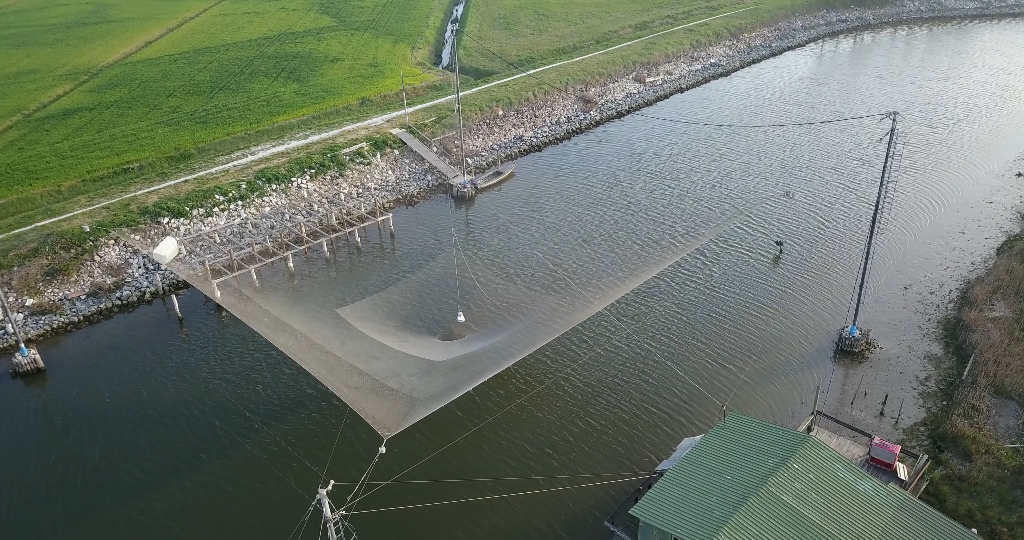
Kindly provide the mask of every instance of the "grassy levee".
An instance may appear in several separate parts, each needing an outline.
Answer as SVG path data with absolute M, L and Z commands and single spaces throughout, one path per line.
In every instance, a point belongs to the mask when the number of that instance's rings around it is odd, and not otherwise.
M 692 22 L 749 7 L 753 9 L 694 25 L 600 55 L 542 72 L 533 77 L 524 77 L 464 99 L 464 109 L 469 117 L 488 113 L 498 106 L 508 107 L 551 95 L 563 89 L 573 89 L 673 59 L 689 52 L 802 13 L 833 7 L 849 7 L 850 3 L 833 0 L 728 0 L 667 2 L 663 0 L 643 0 L 626 4 L 612 0 L 553 2 L 530 0 L 523 2 L 500 0 L 476 3 L 469 0 L 464 16 L 464 35 L 460 41 L 460 66 L 467 81 L 462 87 L 469 88 L 549 64 L 574 58 Z M 857 0 L 854 5 L 885 5 L 887 1 Z M 451 129 L 451 124 L 440 124 L 438 130 Z M 435 115 L 427 112 L 421 118 Z
M 1024 234 L 1018 234 L 1001 244 L 991 268 L 964 287 L 951 313 L 942 321 L 942 331 L 950 360 L 940 371 L 940 383 L 929 398 L 929 411 L 925 419 L 911 430 L 926 445 L 938 464 L 921 499 L 967 526 L 977 528 L 981 537 L 995 540 L 1024 539 L 1024 449 L 1005 446 L 1012 443 L 1024 444 L 1020 420 L 996 402 L 1024 404 Z M 1008 419 L 1011 433 L 1000 433 L 999 418 L 1008 412 L 1012 418 L 1002 418 L 1003 432 Z
M 375 97 L 399 90 L 399 71 L 407 71 L 407 84 L 427 83 L 437 76 L 413 62 L 413 49 L 433 40 L 424 26 L 444 4 L 436 0 L 410 0 L 397 4 L 389 0 L 296 0 L 166 1 L 108 0 L 95 3 L 74 0 L 59 6 L 40 0 L 28 0 L 3 9 L 0 19 L 0 47 L 18 61 L 0 63 L 0 125 L 0 193 L 0 212 L 8 216 L 145 178 L 146 174 L 170 172 L 186 164 L 299 130 L 329 112 L 333 121 L 354 118 L 378 109 Z M 112 34 L 117 45 L 99 46 Z M 182 25 L 180 20 L 207 9 Z M 77 55 L 76 44 L 90 54 Z
M 202 143 L 186 144 L 163 155 L 147 147 L 150 134 L 133 132 L 133 123 L 107 130 L 94 128 L 82 137 L 97 142 L 101 136 L 130 135 L 122 147 L 144 153 L 147 157 L 110 161 L 108 166 L 95 166 L 98 172 L 60 177 L 37 176 L 33 182 L 8 172 L 12 159 L 4 153 L 4 138 L 0 136 L 0 160 L 8 161 L 0 173 L 5 180 L 0 190 L 0 234 L 223 162 L 234 152 L 308 131 L 336 127 L 399 108 L 402 102 L 398 87 L 400 69 L 405 69 L 407 83 L 416 82 L 415 75 L 421 76 L 420 83 L 409 87 L 410 103 L 424 102 L 450 93 L 450 75 L 428 67 L 438 50 L 450 0 L 418 0 L 436 28 L 430 29 L 423 20 L 406 26 L 412 47 L 404 52 L 407 63 L 418 65 L 413 71 L 396 66 L 374 75 L 376 81 L 391 80 L 394 87 L 382 86 L 375 93 L 342 105 L 323 104 L 309 115 L 260 126 L 272 110 L 252 112 L 252 125 L 235 134 Z M 769 0 L 758 3 L 735 1 L 708 3 L 688 0 L 678 3 L 679 17 L 633 22 L 632 32 L 603 34 L 580 44 L 581 49 L 540 47 L 526 53 L 533 65 L 518 57 L 508 59 L 524 69 L 572 58 L 662 30 L 755 4 L 754 9 L 673 32 L 617 50 L 543 72 L 538 80 L 526 77 L 467 96 L 464 102 L 467 117 L 490 113 L 495 106 L 509 106 L 536 99 L 555 92 L 547 83 L 562 87 L 580 86 L 624 74 L 639 66 L 650 65 L 798 13 L 833 6 L 833 0 Z M 364 133 L 345 133 L 340 140 L 328 141 L 238 169 L 195 180 L 4 239 L 0 239 L 0 266 L 9 266 L 33 253 L 44 253 L 57 236 L 76 229 L 79 224 L 105 222 L 121 215 L 138 216 L 154 201 L 164 197 L 178 197 L 190 190 L 251 177 L 258 168 L 290 160 L 328 145 L 368 135 Z M 147 48 L 127 62 L 162 62 L 176 55 L 191 56 L 186 31 L 230 3 L 218 6 Z M 412 120 L 429 132 L 451 129 L 451 105 L 441 105 L 415 113 Z M 210 36 L 209 49 L 253 46 L 279 34 L 233 42 L 227 21 L 202 35 Z M 475 25 L 485 4 L 471 4 L 465 20 L 472 35 L 490 48 L 502 38 L 497 33 L 489 39 Z M 466 89 L 518 73 L 505 63 L 505 71 L 488 75 L 478 72 L 465 76 Z M 70 124 L 108 117 L 110 113 L 85 109 L 67 114 Z M 158 120 L 141 124 L 169 137 L 190 124 L 179 118 L 180 122 L 161 127 Z M 197 90 L 196 83 L 168 81 L 171 102 L 178 103 L 177 92 Z M 98 157 L 111 148 L 85 146 L 74 159 L 103 161 Z M 471 60 L 489 53 L 465 38 L 459 47 Z M 44 167 L 73 166 L 73 159 L 54 152 Z M 612 28 L 618 16 L 608 3 L 599 29 Z M 265 86 L 259 104 L 277 97 L 272 86 Z M 23 150 L 22 156 L 48 154 L 42 145 Z M 320 31 L 316 27 L 287 34 L 308 36 Z M 99 84 L 109 71 L 72 95 Z M 287 0 L 272 4 L 279 6 L 312 0 Z M 632 4 L 659 4 L 662 0 L 638 0 Z M 205 105 L 192 98 L 183 102 L 201 108 Z M 178 78 L 188 76 L 179 69 L 168 73 Z M 237 85 L 251 85 L 240 73 Z M 544 7 L 544 3 L 533 1 L 527 7 Z M 70 138 L 61 148 L 71 151 Z M 428 124 L 421 123 L 430 118 L 440 119 Z M 23 121 L 18 128 L 34 125 Z M 105 102 L 111 108 L 119 102 Z

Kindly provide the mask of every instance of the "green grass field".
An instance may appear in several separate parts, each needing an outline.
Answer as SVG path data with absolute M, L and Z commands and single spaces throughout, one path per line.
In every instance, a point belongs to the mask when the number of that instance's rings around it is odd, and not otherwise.
M 23 0 L 0 7 L 0 51 L 13 61 L 0 63 L 0 158 L 0 199 L 73 181 L 147 160 L 187 160 L 196 146 L 343 105 L 398 88 L 400 69 L 412 74 L 406 82 L 423 82 L 435 76 L 414 65 L 412 49 L 434 42 L 436 32 L 425 27 L 433 11 L 441 12 L 448 6 L 440 0 L 203 0 L 119 0 L 54 2 L 46 0 Z
M 439 53 L 440 39 L 453 0 L 353 0 L 344 2 L 326 0 L 75 0 L 53 6 L 43 0 L 0 0 L 0 51 L 13 61 L 0 63 L 0 185 L 0 232 L 9 231 L 190 172 L 233 152 L 309 130 L 329 128 L 364 119 L 400 107 L 399 72 L 405 69 L 412 104 L 450 93 L 450 75 L 430 67 Z M 833 0 L 680 0 L 674 4 L 663 0 L 521 0 L 470 0 L 464 21 L 468 37 L 459 42 L 466 88 L 514 74 L 516 70 L 486 48 L 522 67 L 535 67 L 581 55 L 679 25 L 753 5 L 755 9 L 710 21 L 542 73 L 542 81 L 524 78 L 468 96 L 465 105 L 469 117 L 552 93 L 549 83 L 563 88 L 623 74 L 636 66 L 656 62 Z M 421 128 L 431 132 L 450 129 L 451 107 L 444 105 L 414 115 L 414 120 L 441 119 Z M 216 177 L 225 182 L 252 172 L 236 171 Z M 207 182 L 197 180 L 174 189 L 175 194 Z M 46 227 L 46 231 L 73 226 L 71 222 Z M 105 220 L 105 209 L 89 215 Z
M 739 0 L 644 0 L 634 1 L 612 0 L 491 0 L 475 3 L 469 0 L 464 31 L 494 52 L 496 56 L 470 39 L 463 39 L 461 62 L 469 69 L 484 74 L 506 72 L 510 67 L 497 56 L 523 66 L 536 67 L 553 59 L 576 56 L 582 52 L 611 46 L 669 28 L 722 13 L 755 5 L 754 2 Z

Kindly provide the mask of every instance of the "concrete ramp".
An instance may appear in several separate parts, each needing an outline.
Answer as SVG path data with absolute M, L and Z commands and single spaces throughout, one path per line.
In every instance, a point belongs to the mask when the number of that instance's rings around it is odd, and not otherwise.
M 450 179 L 462 176 L 459 172 L 445 162 L 429 148 L 414 136 L 406 131 L 399 128 L 391 129 L 391 132 L 396 135 L 412 149 L 423 157 L 433 166 L 446 175 Z

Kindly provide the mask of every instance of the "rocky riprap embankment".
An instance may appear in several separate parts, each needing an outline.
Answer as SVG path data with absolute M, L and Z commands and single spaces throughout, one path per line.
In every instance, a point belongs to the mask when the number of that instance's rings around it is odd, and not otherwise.
M 62 278 L 48 285 L 42 292 L 31 295 L 9 295 L 11 309 L 16 311 L 15 320 L 26 340 L 32 341 L 92 322 L 112 313 L 148 302 L 154 298 L 189 286 L 172 272 L 139 251 L 136 246 L 154 247 L 165 235 L 181 237 L 228 224 L 220 233 L 233 236 L 244 245 L 255 239 L 279 234 L 281 221 L 291 222 L 310 217 L 325 207 L 353 212 L 379 204 L 385 209 L 421 195 L 443 179 L 417 156 L 408 152 L 390 151 L 371 157 L 368 163 L 350 165 L 344 174 L 330 171 L 319 174 L 311 170 L 293 179 L 289 186 L 271 188 L 266 196 L 204 209 L 193 209 L 191 218 L 164 218 L 148 227 L 132 232 L 124 241 L 111 239 L 97 250 L 92 260 L 86 261 L 74 276 Z M 16 348 L 16 339 L 3 322 L 0 326 L 0 350 Z M 203 254 L 194 252 L 184 255 L 189 259 L 201 262 Z
M 46 290 L 43 294 L 31 298 L 9 294 L 7 300 L 16 323 L 26 341 L 33 341 L 99 320 L 122 309 L 139 305 L 155 298 L 187 286 L 176 275 L 126 244 L 112 241 L 97 252 L 94 260 L 86 264 L 74 278 L 62 280 Z M 0 349 L 13 349 L 17 345 L 15 335 L 7 328 L 10 321 L 4 320 L 0 330 Z
M 1024 14 L 1024 3 L 998 4 L 955 0 L 934 2 L 907 2 L 880 9 L 828 10 L 801 16 L 684 55 L 679 58 L 585 88 L 556 94 L 508 111 L 499 110 L 470 124 L 465 138 L 470 166 L 478 171 L 496 162 L 525 155 L 691 88 L 818 39 L 857 29 L 929 19 L 987 16 L 1018 16 Z M 273 189 L 269 195 L 241 203 L 224 204 L 209 211 L 197 209 L 186 219 L 167 218 L 130 238 L 132 245 L 153 245 L 166 234 L 183 236 L 242 220 L 224 234 L 233 234 L 243 243 L 275 235 L 281 219 L 309 218 L 323 207 L 355 209 L 376 204 L 391 207 L 403 200 L 420 196 L 443 180 L 441 176 L 411 152 L 386 153 L 363 164 L 350 166 L 343 176 L 333 171 L 308 171 L 283 188 Z M 146 302 L 161 291 L 155 285 L 159 275 L 165 289 L 184 286 L 167 271 L 126 244 L 112 243 L 99 250 L 95 260 L 87 262 L 75 277 L 50 285 L 36 306 L 24 307 L 24 299 L 17 300 L 27 338 L 34 339 L 89 322 L 107 313 Z M 0 327 L 0 348 L 11 348 L 14 338 Z M 203 253 L 188 253 L 194 262 L 202 259 Z
M 768 27 L 686 54 L 675 60 L 647 68 L 589 87 L 561 92 L 510 111 L 497 110 L 490 116 L 473 123 L 466 135 L 466 152 L 472 165 L 479 171 L 491 166 L 499 159 L 505 161 L 528 154 L 665 99 L 678 93 L 732 73 L 740 69 L 820 39 L 852 30 L 931 19 L 1024 15 L 1024 3 L 953 1 L 904 2 L 894 6 L 876 9 L 825 10 L 814 14 L 798 16 Z
M 277 239 L 284 233 L 289 236 L 294 232 L 287 231 L 284 224 L 290 224 L 294 229 L 300 221 L 311 222 L 330 210 L 339 215 L 353 216 L 387 211 L 401 201 L 415 199 L 444 179 L 441 175 L 431 170 L 415 153 L 391 151 L 373 156 L 368 164 L 350 166 L 345 173 L 308 171 L 296 177 L 286 187 L 272 186 L 267 195 L 249 201 L 215 208 L 211 211 L 193 211 L 193 217 L 186 219 L 164 219 L 158 224 L 132 235 L 131 242 L 136 245 L 153 247 L 167 235 L 182 238 L 198 233 L 216 230 L 216 238 L 203 238 L 201 242 L 190 241 L 190 249 L 179 255 L 178 262 L 190 265 L 193 270 L 200 270 L 205 257 L 220 258 L 224 252 L 215 242 L 226 248 L 233 244 L 242 246 L 263 245 L 270 239 Z

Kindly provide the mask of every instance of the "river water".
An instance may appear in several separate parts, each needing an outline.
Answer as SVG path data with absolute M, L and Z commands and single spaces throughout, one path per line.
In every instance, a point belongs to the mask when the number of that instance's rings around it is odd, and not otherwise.
M 720 400 L 732 409 L 792 427 L 808 414 L 818 385 L 828 386 L 834 368 L 828 356 L 835 330 L 846 320 L 882 158 L 887 124 L 874 119 L 809 128 L 766 130 L 707 128 L 650 118 L 681 118 L 721 123 L 802 120 L 898 110 L 906 143 L 895 202 L 882 230 L 863 318 L 883 347 L 870 363 L 836 369 L 825 408 L 897 436 L 895 424 L 868 413 L 882 392 L 907 401 L 902 424 L 921 414 L 914 397 L 934 349 L 926 346 L 937 305 L 993 248 L 1011 226 L 1024 186 L 1007 168 L 1024 151 L 1024 21 L 983 21 L 889 28 L 833 38 L 793 51 L 681 95 L 519 161 L 515 178 L 475 203 L 456 208 L 455 225 L 463 238 L 503 235 L 509 256 L 539 247 L 562 249 L 561 264 L 599 286 L 602 267 L 629 264 L 614 249 L 596 257 L 618 234 L 638 253 L 661 248 L 656 234 L 696 234 L 738 212 L 735 224 L 587 321 L 390 440 L 370 479 L 384 481 L 445 447 L 402 478 L 425 479 L 650 471 L 682 438 L 706 431 L 721 416 Z M 317 518 L 298 531 L 326 463 L 328 478 L 343 481 L 360 478 L 381 442 L 377 434 L 323 386 L 254 332 L 194 290 L 182 297 L 183 327 L 160 301 L 39 346 L 50 371 L 28 380 L 0 379 L 0 538 L 277 538 L 317 538 Z M 594 538 L 604 534 L 600 523 L 635 485 L 629 482 L 503 499 L 355 515 L 353 522 L 362 538 Z M 438 198 L 395 212 L 396 241 L 371 235 L 360 256 L 351 251 L 331 266 L 330 281 L 309 273 L 309 280 L 345 287 L 351 275 L 386 273 L 389 266 L 443 252 L 449 220 L 447 202 Z M 356 511 L 602 481 L 594 479 L 388 485 L 359 503 Z M 857 381 L 872 394 L 871 408 L 846 407 Z M 776 238 L 786 242 L 782 260 L 773 258 Z M 626 323 L 638 337 L 623 334 L 616 321 Z M 337 487 L 333 498 L 344 501 L 347 486 Z M 510 233 L 498 212 L 524 235 Z

